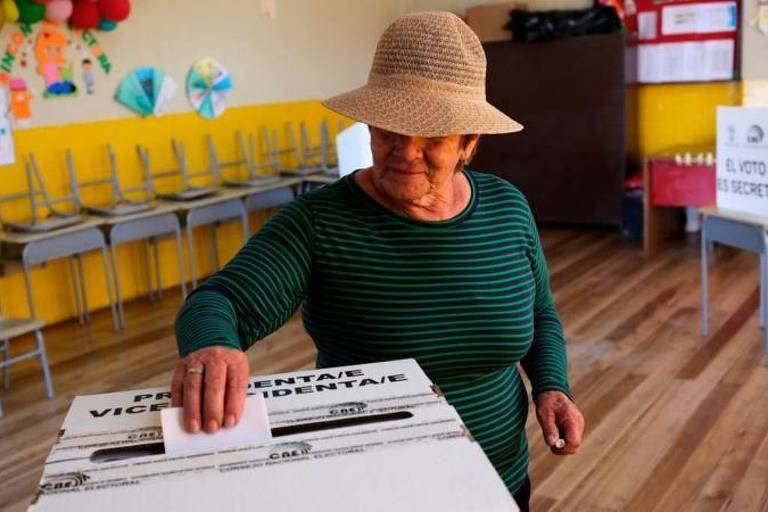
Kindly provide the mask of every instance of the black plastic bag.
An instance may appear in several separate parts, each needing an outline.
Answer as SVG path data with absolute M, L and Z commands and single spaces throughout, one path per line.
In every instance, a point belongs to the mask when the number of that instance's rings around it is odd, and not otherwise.
M 599 34 L 619 32 L 622 30 L 622 23 L 614 8 L 609 6 L 599 6 L 582 10 L 560 10 L 533 12 L 517 10 L 512 10 L 510 14 L 511 18 L 504 28 L 511 30 L 513 41 L 528 42 L 543 41 L 589 34 Z

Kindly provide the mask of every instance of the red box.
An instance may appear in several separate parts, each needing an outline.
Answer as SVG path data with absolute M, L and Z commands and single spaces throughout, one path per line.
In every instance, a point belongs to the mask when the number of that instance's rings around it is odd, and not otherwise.
M 714 206 L 716 202 L 716 170 L 715 165 L 678 165 L 673 158 L 657 158 L 649 160 L 648 166 L 651 186 L 650 195 L 651 204 L 657 206 L 694 206 L 699 207 Z

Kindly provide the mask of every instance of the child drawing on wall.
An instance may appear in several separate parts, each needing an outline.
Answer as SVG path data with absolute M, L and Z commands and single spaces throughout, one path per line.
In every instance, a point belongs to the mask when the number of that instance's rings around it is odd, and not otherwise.
M 75 94 L 77 90 L 72 80 L 72 71 L 65 55 L 65 50 L 68 43 L 67 37 L 50 24 L 45 24 L 37 37 L 34 50 L 37 61 L 37 72 L 45 78 L 45 90 L 44 97 L 59 96 L 67 96 Z
M 29 125 L 32 117 L 31 104 L 32 94 L 27 90 L 27 85 L 23 78 L 19 77 L 15 77 L 10 80 L 10 109 L 15 121 L 17 125 L 23 127 Z
M 87 94 L 94 94 L 94 80 L 93 67 L 92 63 L 90 59 L 87 58 L 82 60 L 82 77 L 85 84 Z

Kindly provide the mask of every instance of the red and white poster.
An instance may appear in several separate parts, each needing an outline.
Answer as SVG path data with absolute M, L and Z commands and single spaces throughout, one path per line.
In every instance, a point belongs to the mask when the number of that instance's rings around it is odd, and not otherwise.
M 627 76 L 630 82 L 648 83 L 707 81 L 736 79 L 738 66 L 738 47 L 739 3 L 735 0 L 624 0 L 624 20 L 628 34 Z

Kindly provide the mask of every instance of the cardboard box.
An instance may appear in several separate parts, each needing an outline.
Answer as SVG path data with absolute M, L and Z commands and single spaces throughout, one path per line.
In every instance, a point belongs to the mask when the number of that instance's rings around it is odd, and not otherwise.
M 512 37 L 510 31 L 502 28 L 510 19 L 510 11 L 513 9 L 525 9 L 525 4 L 518 2 L 504 2 L 501 3 L 475 6 L 467 9 L 465 16 L 465 20 L 477 35 L 481 42 L 510 41 Z
M 164 455 L 159 411 L 169 405 L 169 392 L 160 388 L 75 398 L 58 439 L 47 458 L 38 492 L 30 511 L 210 510 L 341 511 L 513 511 L 517 509 L 507 489 L 456 413 L 412 359 L 385 363 L 334 368 L 252 378 L 249 387 L 251 393 L 262 393 L 266 399 L 274 438 L 265 444 L 179 456 Z

